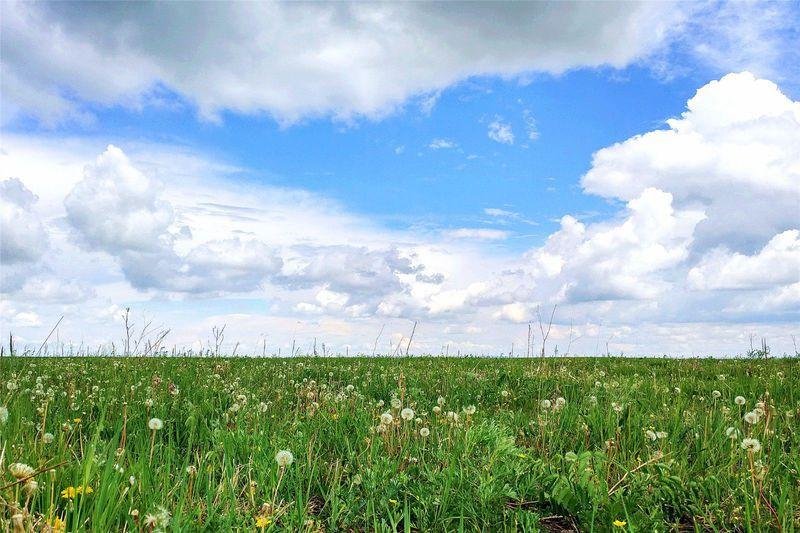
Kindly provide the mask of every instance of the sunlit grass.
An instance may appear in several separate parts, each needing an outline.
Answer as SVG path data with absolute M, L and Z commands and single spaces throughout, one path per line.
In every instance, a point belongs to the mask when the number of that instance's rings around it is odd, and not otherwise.
M 4 358 L 0 363 L 0 417 L 0 527 L 4 530 L 184 531 L 271 530 L 529 530 L 574 526 L 583 530 L 755 529 L 792 531 L 800 522 L 800 438 L 796 432 L 800 406 L 800 377 L 797 360 L 748 360 L 369 358 L 217 359 L 197 358 Z

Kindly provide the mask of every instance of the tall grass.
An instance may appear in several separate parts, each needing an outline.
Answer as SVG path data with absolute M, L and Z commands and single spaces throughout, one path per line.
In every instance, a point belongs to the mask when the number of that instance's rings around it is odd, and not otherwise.
M 796 530 L 800 524 L 800 440 L 797 423 L 800 412 L 800 374 L 797 360 L 509 359 L 439 358 L 294 358 L 290 359 L 154 358 L 4 358 L 0 367 L 0 405 L 8 410 L 8 419 L 0 425 L 0 530 L 187 531 L 271 530 L 480 531 L 579 529 L 585 531 L 719 530 Z M 15 462 L 31 466 L 36 475 L 17 480 L 8 468 Z M 274 457 L 279 450 L 291 450 L 295 461 L 281 468 Z M 758 439 L 759 452 L 742 449 L 744 438 Z M 755 410 L 758 420 L 750 425 L 742 417 Z M 411 421 L 402 419 L 401 408 L 413 409 Z M 162 419 L 164 428 L 152 430 L 148 422 Z

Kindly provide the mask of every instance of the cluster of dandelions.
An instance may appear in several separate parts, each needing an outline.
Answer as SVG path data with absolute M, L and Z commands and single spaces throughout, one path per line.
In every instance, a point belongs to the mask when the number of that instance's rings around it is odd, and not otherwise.
M 24 463 L 13 463 L 9 465 L 8 469 L 10 473 L 18 482 L 23 483 L 23 490 L 28 496 L 32 496 L 38 489 L 38 483 L 34 478 L 36 472 L 34 468 Z

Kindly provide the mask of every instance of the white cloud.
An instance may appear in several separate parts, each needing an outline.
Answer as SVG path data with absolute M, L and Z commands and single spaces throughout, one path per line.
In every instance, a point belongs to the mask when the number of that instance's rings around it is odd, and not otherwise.
M 29 112 L 48 122 L 71 117 L 89 121 L 83 101 L 103 105 L 141 106 L 162 100 L 163 87 L 180 94 L 206 117 L 214 119 L 223 109 L 243 113 L 266 112 L 285 123 L 320 115 L 349 119 L 356 116 L 381 117 L 418 95 L 423 109 L 431 106 L 438 91 L 473 75 L 513 76 L 533 71 L 556 73 L 579 67 L 623 67 L 657 50 L 686 18 L 686 9 L 671 3 L 604 4 L 574 3 L 553 8 L 541 3 L 466 4 L 454 9 L 448 4 L 380 4 L 358 3 L 316 4 L 272 3 L 135 4 L 116 10 L 102 4 L 71 5 L 16 2 L 3 4 L 2 48 L 4 115 Z
M 495 240 L 503 240 L 508 238 L 508 232 L 501 230 L 485 228 L 456 228 L 458 229 L 447 230 L 443 232 L 446 237 L 457 239 Z
M 501 144 L 513 144 L 515 138 L 510 124 L 502 122 L 500 119 L 496 119 L 489 124 L 487 134 L 490 139 Z
M 534 141 L 538 140 L 540 134 L 537 128 L 537 123 L 530 110 L 523 110 L 523 118 L 525 123 L 525 127 L 528 138 L 530 141 Z
M 435 150 L 444 149 L 450 149 L 459 146 L 454 142 L 448 139 L 441 138 L 437 138 L 432 140 L 428 147 Z
M 687 110 L 680 118 L 667 121 L 669 129 L 652 131 L 601 150 L 594 154 L 591 170 L 581 179 L 585 192 L 628 201 L 650 186 L 672 193 L 676 208 L 702 209 L 708 217 L 697 229 L 695 248 L 699 251 L 723 245 L 735 251 L 753 252 L 774 235 L 798 225 L 797 210 L 800 203 L 800 112 L 800 103 L 787 98 L 773 82 L 758 79 L 747 72 L 727 75 L 702 87 L 687 104 Z
M 711 251 L 703 257 L 699 264 L 691 269 L 688 274 L 688 280 L 693 288 L 702 290 L 725 289 L 757 289 L 789 284 L 800 281 L 800 230 L 788 230 L 773 237 L 757 254 L 749 255 L 734 253 L 722 248 Z
M 17 177 L 0 181 L 0 222 L 2 226 L 2 234 L 0 234 L 0 260 L 5 266 L 37 262 L 48 247 L 48 236 L 40 220 L 33 211 L 32 207 L 39 200 Z

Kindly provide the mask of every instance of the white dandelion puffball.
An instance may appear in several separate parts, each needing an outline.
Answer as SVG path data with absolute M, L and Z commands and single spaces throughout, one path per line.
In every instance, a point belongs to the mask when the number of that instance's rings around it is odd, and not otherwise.
M 563 408 L 566 404 L 566 400 L 562 397 L 558 397 L 555 401 L 555 405 L 557 409 L 559 409 Z
M 393 398 L 391 401 L 391 405 L 393 409 L 400 409 L 402 405 L 402 404 L 401 400 L 397 398 Z
M 445 404 L 445 398 L 441 396 L 440 395 L 437 399 L 437 405 L 441 407 L 442 406 Z
M 507 390 L 503 390 L 501 391 L 501 395 L 503 398 L 507 398 L 509 396 L 509 392 Z
M 381 424 L 386 425 L 391 425 L 393 422 L 393 416 L 388 412 L 384 412 L 380 417 Z
M 154 431 L 161 430 L 163 427 L 163 422 L 161 419 L 157 418 L 151 418 L 148 423 L 148 427 L 152 430 Z
M 466 415 L 473 415 L 476 411 L 476 407 L 473 405 L 468 405 L 470 406 L 466 406 L 463 410 Z
M 287 467 L 293 463 L 294 459 L 292 452 L 288 450 L 281 450 L 276 453 L 275 458 L 276 462 L 279 467 L 283 468 Z
M 745 422 L 752 425 L 757 424 L 759 420 L 759 415 L 756 411 L 752 411 L 747 413 L 743 416 Z
M 655 441 L 657 438 L 657 436 L 655 432 L 651 430 L 647 430 L 645 433 L 648 438 L 652 441 Z
M 746 399 L 742 396 L 736 396 L 734 400 L 735 404 L 741 406 L 745 405 L 746 401 Z
M 438 415 L 439 414 L 441 413 L 441 407 L 438 405 L 437 405 L 433 407 L 433 412 Z
M 741 443 L 741 448 L 749 452 L 756 453 L 761 450 L 761 443 L 757 439 L 753 438 L 744 438 Z
M 739 435 L 739 430 L 736 428 L 731 426 L 726 429 L 726 436 L 731 439 L 737 439 Z
M 419 430 L 419 432 L 420 436 L 424 438 L 429 436 L 430 435 L 430 431 L 429 428 L 425 427 L 424 427 Z
M 550 400 L 545 399 L 540 402 L 541 409 L 548 409 L 551 407 L 551 403 Z
M 33 475 L 35 471 L 32 467 L 26 464 L 22 463 L 13 463 L 9 465 L 8 469 L 12 476 L 18 480 L 23 479 L 29 477 Z
M 42 441 L 46 444 L 48 444 L 52 443 L 54 439 L 54 435 L 53 434 L 48 432 L 49 433 L 44 433 L 42 437 Z
M 666 439 L 668 435 L 667 432 L 663 431 L 659 431 L 655 433 L 658 439 Z
M 411 408 L 407 407 L 401 411 L 401 418 L 407 421 L 411 421 L 414 417 L 414 412 Z
M 721 396 L 721 392 L 717 390 L 713 390 L 712 393 L 712 397 L 715 399 L 719 399 Z

